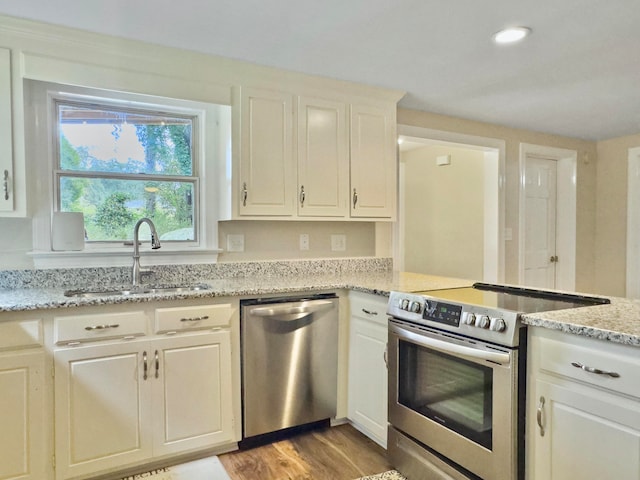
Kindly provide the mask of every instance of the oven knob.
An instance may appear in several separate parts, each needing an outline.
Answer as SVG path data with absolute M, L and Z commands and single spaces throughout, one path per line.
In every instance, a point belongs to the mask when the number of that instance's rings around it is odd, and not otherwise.
M 486 315 L 481 315 L 476 317 L 476 319 L 475 326 L 481 328 L 485 329 L 489 327 L 490 323 L 489 317 Z
M 506 322 L 501 318 L 491 318 L 490 326 L 490 330 L 498 332 L 502 332 L 506 330 Z
M 405 298 L 399 300 L 399 308 L 406 311 L 407 309 L 408 311 L 409 300 Z
M 415 313 L 421 313 L 422 308 L 420 303 L 416 301 L 412 301 L 409 306 L 409 311 Z
M 470 312 L 465 312 L 463 315 L 462 323 L 465 324 L 470 325 L 474 325 L 475 323 L 475 318 L 476 318 L 474 314 Z

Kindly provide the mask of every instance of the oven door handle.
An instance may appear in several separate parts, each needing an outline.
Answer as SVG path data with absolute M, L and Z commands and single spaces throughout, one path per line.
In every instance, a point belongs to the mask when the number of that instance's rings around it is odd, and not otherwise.
M 510 354 L 506 353 L 487 351 L 468 346 L 461 345 L 432 337 L 427 333 L 422 332 L 418 334 L 399 327 L 392 326 L 390 329 L 402 338 L 409 340 L 413 343 L 445 353 L 451 353 L 473 359 L 488 361 L 504 365 L 510 364 L 511 359 Z

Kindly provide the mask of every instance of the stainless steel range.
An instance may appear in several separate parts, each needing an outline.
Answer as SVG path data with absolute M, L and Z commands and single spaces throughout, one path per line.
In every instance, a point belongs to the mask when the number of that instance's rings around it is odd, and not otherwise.
M 477 283 L 473 287 L 434 291 L 423 294 L 391 293 L 388 306 L 389 322 L 388 360 L 389 376 L 389 427 L 388 450 L 392 464 L 410 480 L 451 479 L 513 480 L 524 478 L 524 425 L 526 332 L 520 320 L 521 314 L 608 303 L 607 299 Z

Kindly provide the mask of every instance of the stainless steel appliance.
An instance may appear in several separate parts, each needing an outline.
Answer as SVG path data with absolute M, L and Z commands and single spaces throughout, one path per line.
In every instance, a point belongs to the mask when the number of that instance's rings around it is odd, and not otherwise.
M 392 292 L 388 302 L 389 324 L 388 359 L 389 377 L 389 429 L 388 450 L 392 464 L 409 479 L 463 479 L 512 480 L 524 478 L 524 424 L 526 333 L 520 321 L 521 314 L 608 303 L 607 299 L 477 283 L 473 287 L 429 292 L 425 295 Z
M 337 387 L 338 299 L 335 294 L 321 294 L 313 296 L 300 298 L 272 298 L 241 301 L 241 331 L 243 410 L 243 441 L 246 446 L 249 438 L 334 417 L 336 413 Z

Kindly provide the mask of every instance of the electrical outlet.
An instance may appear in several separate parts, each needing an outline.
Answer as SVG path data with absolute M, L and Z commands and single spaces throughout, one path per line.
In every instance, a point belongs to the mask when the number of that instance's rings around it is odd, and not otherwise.
M 331 250 L 334 251 L 345 251 L 346 249 L 346 235 L 342 234 L 337 234 L 335 235 L 331 235 Z
M 309 250 L 309 235 L 307 234 L 300 234 L 299 241 L 299 249 L 302 250 Z
M 244 234 L 228 234 L 227 237 L 227 252 L 244 252 Z

